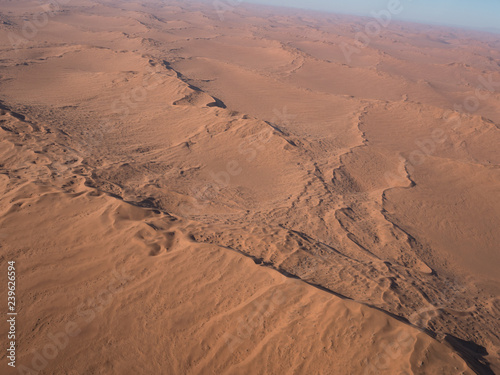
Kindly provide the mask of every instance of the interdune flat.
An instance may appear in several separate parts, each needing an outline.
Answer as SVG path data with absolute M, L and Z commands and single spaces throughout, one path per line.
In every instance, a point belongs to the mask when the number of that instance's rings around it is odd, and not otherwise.
M 500 374 L 500 168 L 500 42 L 496 34 L 392 21 L 364 47 L 355 43 L 356 34 L 371 19 L 232 2 L 221 10 L 211 2 L 191 1 L 148 2 L 95 0 L 60 1 L 47 11 L 38 1 L 0 1 L 0 265 L 4 273 L 10 261 L 16 261 L 16 369 L 8 366 L 7 349 L 0 354 L 1 374 Z M 6 338 L 9 328 L 5 321 L 0 326 L 0 337 Z M 0 301 L 7 301 L 7 288 L 1 287 Z M 47 22 L 33 21 L 45 14 Z

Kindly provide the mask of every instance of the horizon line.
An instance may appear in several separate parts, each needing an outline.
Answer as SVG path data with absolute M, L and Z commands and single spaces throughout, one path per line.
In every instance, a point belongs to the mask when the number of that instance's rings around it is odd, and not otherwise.
M 461 25 L 463 24 L 446 23 L 435 21 L 427 21 L 411 19 L 403 17 L 401 18 L 396 15 L 393 15 L 394 17 L 391 22 L 411 23 L 419 25 L 436 26 L 447 28 L 454 28 L 466 31 L 472 31 L 495 34 L 500 34 L 500 27 L 484 27 Z M 374 16 L 365 14 L 324 9 L 314 8 L 309 8 L 305 6 L 289 5 L 279 5 L 267 4 L 258 0 L 237 0 L 244 4 L 265 6 L 271 8 L 277 8 L 295 10 L 304 10 L 319 13 L 325 13 L 342 16 L 351 16 L 371 19 L 375 19 Z

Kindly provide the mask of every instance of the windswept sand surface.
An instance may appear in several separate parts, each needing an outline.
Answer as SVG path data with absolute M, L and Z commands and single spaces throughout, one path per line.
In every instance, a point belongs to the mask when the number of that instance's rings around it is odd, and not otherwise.
M 500 40 L 495 34 L 394 23 L 370 39 L 369 45 L 359 49 L 353 37 L 372 20 L 239 4 L 220 13 L 211 2 L 72 1 L 46 12 L 37 1 L 0 1 L 0 265 L 6 275 L 7 261 L 17 261 L 17 369 L 8 368 L 5 349 L 0 356 L 1 374 L 500 374 L 500 151 Z M 0 337 L 6 350 L 8 325 L 0 324 Z M 1 287 L 0 298 L 6 307 L 7 291 Z

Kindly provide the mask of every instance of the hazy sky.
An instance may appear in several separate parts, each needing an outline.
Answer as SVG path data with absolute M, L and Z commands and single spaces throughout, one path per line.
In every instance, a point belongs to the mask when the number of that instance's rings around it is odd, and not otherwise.
M 500 28 L 500 0 L 399 0 L 404 10 L 398 15 L 395 18 L 426 23 L 436 23 L 446 25 L 454 25 L 475 28 Z M 390 0 L 245 0 L 248 2 L 282 6 L 287 6 L 330 11 L 335 12 L 370 16 L 371 12 L 386 9 Z

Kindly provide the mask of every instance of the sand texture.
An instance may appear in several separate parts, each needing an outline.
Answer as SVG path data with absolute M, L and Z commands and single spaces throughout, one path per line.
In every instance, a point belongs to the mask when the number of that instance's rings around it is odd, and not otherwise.
M 497 35 L 449 28 L 393 22 L 360 47 L 353 39 L 371 19 L 225 2 L 223 10 L 210 1 L 61 1 L 47 11 L 38 1 L 0 1 L 0 272 L 4 281 L 8 261 L 17 261 L 17 369 L 6 366 L 7 324 L 0 324 L 0 374 L 366 374 L 500 374 L 500 40 Z M 7 288 L 0 288 L 0 307 L 7 304 Z

